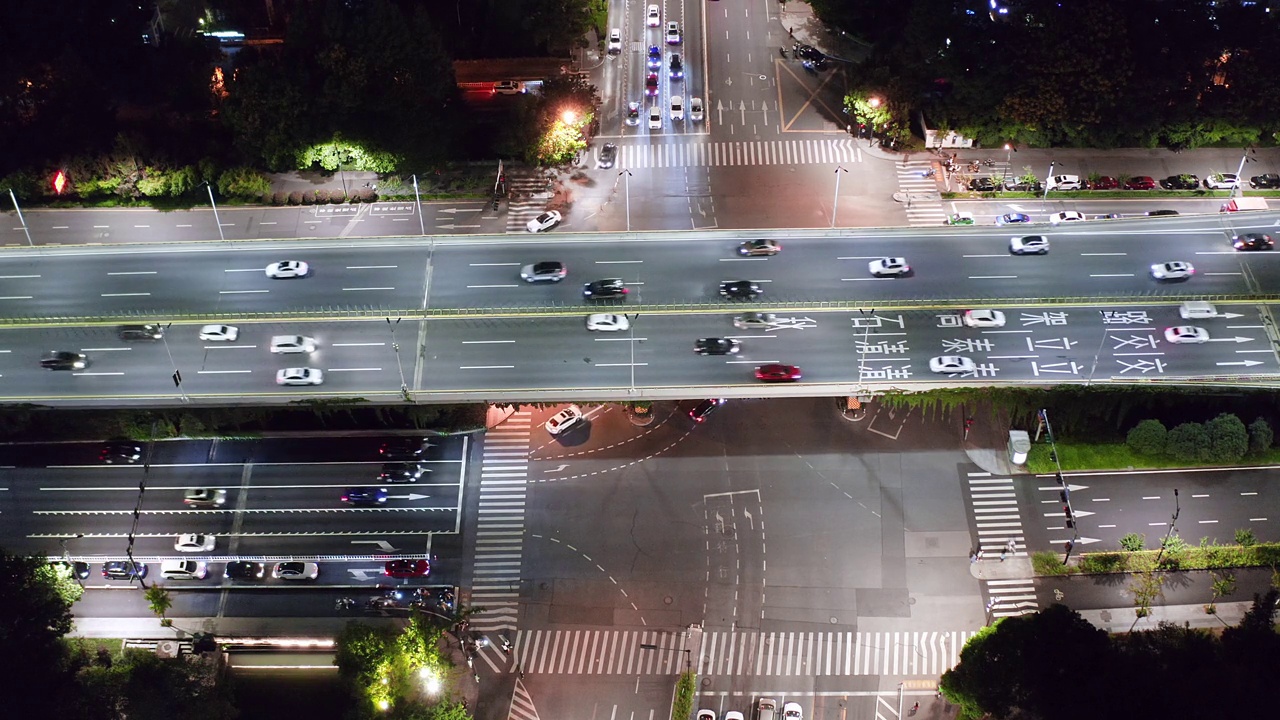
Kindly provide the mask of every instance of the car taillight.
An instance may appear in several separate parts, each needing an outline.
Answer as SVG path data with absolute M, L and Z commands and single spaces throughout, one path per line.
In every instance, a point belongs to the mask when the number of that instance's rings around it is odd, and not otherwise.
M 349 500 L 349 498 L 347 495 L 343 495 L 341 498 L 341 501 L 346 502 L 350 501 Z
M 630 289 L 624 288 L 621 289 L 621 294 L 628 294 L 629 290 Z

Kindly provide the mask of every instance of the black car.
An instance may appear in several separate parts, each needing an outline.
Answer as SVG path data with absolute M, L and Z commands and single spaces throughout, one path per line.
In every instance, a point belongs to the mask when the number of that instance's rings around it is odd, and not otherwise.
M 740 343 L 736 340 L 725 338 L 701 338 L 696 341 L 694 347 L 695 354 L 702 355 L 726 355 L 739 353 L 740 347 Z
M 49 563 L 53 566 L 66 569 L 74 578 L 81 580 L 87 579 L 90 574 L 90 567 L 88 563 L 79 561 L 73 561 L 59 560 Z
M 1179 212 L 1175 210 L 1167 209 L 1148 211 L 1146 214 L 1149 217 L 1178 216 Z
M 1032 182 L 1010 180 L 1005 183 L 1005 188 L 1007 191 L 1022 192 L 1027 192 L 1039 194 L 1043 192 L 1044 188 L 1042 184 L 1038 181 Z
M 796 56 L 804 60 L 817 61 L 820 59 L 825 59 L 825 55 L 820 51 L 809 45 L 798 43 L 794 44 L 794 52 Z
M 612 168 L 616 161 L 618 150 L 617 145 L 613 143 L 605 143 L 600 152 L 598 162 L 599 167 L 605 169 Z
M 585 300 L 594 300 L 620 298 L 624 300 L 628 292 L 621 278 L 607 278 L 588 283 L 583 286 L 583 295 Z
M 125 325 L 117 327 L 117 334 L 119 338 L 124 341 L 154 341 L 159 340 L 163 337 L 164 331 L 161 326 L 153 324 L 146 325 Z
M 244 580 L 257 580 L 263 578 L 265 571 L 265 567 L 264 563 L 241 560 L 227 562 L 225 569 L 224 576 L 229 579 Z
M 40 366 L 45 369 L 53 371 L 65 371 L 82 369 L 88 366 L 88 358 L 85 354 L 66 351 L 50 351 L 41 357 Z
M 345 490 L 341 497 L 342 502 L 359 506 L 374 506 L 384 504 L 387 499 L 387 493 L 385 489 L 374 487 L 363 486 L 361 487 L 350 487 Z
M 739 280 L 737 281 L 723 281 L 719 287 L 719 294 L 726 298 L 747 300 L 752 299 L 763 293 L 759 285 L 751 281 L 745 280 Z
M 142 457 L 142 447 L 129 439 L 113 439 L 104 445 L 99 454 L 99 461 L 106 464 L 131 464 L 136 462 Z
M 683 67 L 681 58 L 679 54 L 673 54 L 670 59 L 669 68 L 669 75 L 672 80 L 679 80 L 683 78 Z
M 424 439 L 416 437 L 394 439 L 386 442 L 381 445 L 379 452 L 383 460 L 392 461 L 414 460 L 422 456 L 427 444 Z
M 426 468 L 417 463 L 389 463 L 383 465 L 378 478 L 378 482 L 397 483 L 410 483 L 415 482 L 427 472 Z
M 969 190 L 977 192 L 994 192 L 998 190 L 998 185 L 994 179 L 987 177 L 971 179 L 968 184 Z
M 1172 190 L 1194 190 L 1199 188 L 1199 180 L 1195 175 L 1184 174 L 1166 177 L 1158 182 L 1162 188 Z
M 1259 189 L 1271 189 L 1280 188 L 1280 174 L 1269 173 L 1249 178 L 1249 183 L 1252 188 Z
M 125 560 L 127 561 L 110 561 L 103 563 L 102 572 L 103 577 L 107 579 L 128 580 L 135 578 L 145 578 L 147 574 L 147 567 L 145 563 Z
M 1272 237 L 1266 234 L 1260 233 L 1244 233 L 1233 237 L 1232 242 L 1233 246 L 1236 250 L 1247 251 L 1265 251 L 1273 249 L 1274 245 L 1274 241 Z
M 728 399 L 707 399 L 702 401 L 689 412 L 689 417 L 695 421 L 700 423 L 704 421 L 707 416 L 713 412 L 720 406 L 726 403 Z

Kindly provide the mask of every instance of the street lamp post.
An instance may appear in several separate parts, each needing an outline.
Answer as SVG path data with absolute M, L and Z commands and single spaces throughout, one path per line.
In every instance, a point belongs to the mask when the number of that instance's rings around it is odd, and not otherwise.
M 1242 194 L 1243 179 L 1242 175 L 1245 164 L 1250 160 L 1249 155 L 1251 151 L 1256 153 L 1256 150 L 1246 149 L 1242 156 L 1236 175 L 1236 182 L 1230 190 L 1229 197 L 1235 197 L 1238 191 Z
M 409 392 L 403 369 L 400 353 L 400 346 L 395 337 L 395 331 L 396 327 L 400 322 L 402 318 L 395 318 L 394 323 L 390 317 L 384 318 L 389 325 L 392 341 L 392 347 L 397 363 L 401 384 L 401 392 L 406 401 L 412 402 L 412 398 Z
M 626 223 L 626 229 L 629 233 L 631 229 L 630 222 L 629 197 L 629 180 L 632 175 L 631 171 L 628 169 L 624 169 L 619 172 L 619 177 L 625 176 L 624 184 Z
M 22 213 L 15 194 L 12 188 L 10 188 L 9 193 L 14 206 L 27 239 L 30 246 L 34 247 L 25 219 Z
M 216 204 L 212 191 L 212 187 L 210 183 L 206 181 L 205 184 L 209 197 L 215 220 L 221 241 L 225 242 L 225 237 L 223 233 L 217 211 Z
M 630 381 L 629 396 L 634 396 L 636 391 L 635 382 L 635 344 L 634 329 L 635 321 L 639 318 L 639 313 L 634 314 L 628 314 L 624 316 L 628 319 L 629 342 L 630 348 Z
M 834 170 L 836 179 L 835 186 L 835 193 L 833 203 L 833 210 L 831 222 L 831 227 L 835 229 L 837 214 L 841 173 L 847 173 L 848 171 L 840 165 Z
M 1051 187 L 1053 175 L 1056 165 L 1056 161 L 1051 161 L 1049 171 L 1045 183 L 1043 196 L 1043 200 L 1047 202 L 1047 196 Z
M 422 211 L 419 188 L 419 186 L 415 173 L 412 177 L 415 194 L 416 207 L 420 222 L 420 227 L 421 235 L 425 236 L 425 223 Z
M 1006 151 L 1006 164 L 1004 176 L 1005 185 L 1007 184 L 1010 176 L 1011 166 L 1011 154 L 1014 150 L 1013 146 L 1009 143 L 1006 143 L 1004 147 Z
M 173 369 L 172 379 L 179 392 L 182 402 L 190 402 L 190 398 L 186 395 L 182 385 L 182 377 L 170 350 L 165 335 L 172 322 L 164 325 L 156 324 L 161 330 L 161 334 L 160 338 L 165 349 L 171 365 Z

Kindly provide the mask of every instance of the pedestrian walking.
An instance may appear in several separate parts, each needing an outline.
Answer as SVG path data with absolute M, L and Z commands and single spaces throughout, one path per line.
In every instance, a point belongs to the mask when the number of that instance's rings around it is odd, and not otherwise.
M 919 702 L 917 702 L 912 706 L 911 711 L 912 714 L 916 713 L 919 709 L 920 705 Z
M 971 565 L 975 563 L 979 556 L 979 551 L 973 550 L 969 553 L 969 558 Z
M 1008 547 L 1006 546 L 1001 549 L 999 558 L 1001 562 L 1004 562 L 1007 556 L 1008 552 Z
M 981 561 L 982 560 L 983 560 L 985 555 L 985 551 L 984 550 L 980 548 L 977 552 L 977 560 Z
M 1006 545 L 1006 552 L 1012 555 L 1017 555 L 1017 548 L 1015 540 L 1010 538 Z

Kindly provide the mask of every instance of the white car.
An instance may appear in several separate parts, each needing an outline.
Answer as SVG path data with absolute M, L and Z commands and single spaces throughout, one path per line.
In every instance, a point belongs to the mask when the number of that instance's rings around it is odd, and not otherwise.
M 630 126 L 636 126 L 640 123 L 641 109 L 641 103 L 633 101 L 628 103 L 628 108 L 625 123 Z
M 661 111 L 658 106 L 654 105 L 649 108 L 648 125 L 649 129 L 654 130 L 662 129 L 662 120 Z
M 319 368 L 290 368 L 282 369 L 277 372 L 276 381 L 278 385 L 290 386 L 319 385 L 323 383 L 323 373 Z
M 575 426 L 585 418 L 579 406 L 571 405 L 551 417 L 545 424 L 545 428 L 549 434 L 555 436 L 563 433 Z
M 269 265 L 265 268 L 265 273 L 268 278 L 277 279 L 288 279 L 306 277 L 310 271 L 307 262 L 290 260 L 273 263 Z
M 647 11 L 647 25 L 650 27 L 659 27 L 661 23 L 659 6 L 655 4 L 649 4 Z
M 708 709 L 700 709 L 696 716 L 696 720 L 716 720 L 716 715 L 715 711 Z
M 784 705 L 782 718 L 785 720 L 803 720 L 803 714 L 801 706 L 797 703 L 793 702 L 789 702 Z
M 1165 263 L 1153 264 L 1150 269 L 1151 276 L 1155 279 L 1160 280 L 1177 280 L 1190 278 L 1195 272 L 1194 268 L 1191 263 L 1180 261 L 1173 261 Z
M 620 29 L 614 28 L 610 30 L 608 41 L 608 52 L 611 54 L 616 54 L 621 52 L 622 48 L 622 38 Z
M 317 346 L 314 338 L 302 336 L 272 336 L 270 346 L 270 352 L 274 354 L 304 354 L 314 352 Z
M 207 563 L 193 560 L 164 560 L 161 564 L 161 576 L 166 579 L 173 580 L 203 580 L 208 576 Z
M 910 272 L 910 267 L 906 262 L 904 258 L 896 257 L 887 257 L 871 261 L 868 266 L 872 276 L 877 277 L 885 277 L 904 276 Z
M 671 98 L 670 105 L 670 114 L 673 121 L 684 121 L 684 109 L 682 96 L 676 95 Z
M 1086 220 L 1085 216 L 1081 213 L 1077 211 L 1061 211 L 1050 216 L 1050 224 L 1057 225 L 1062 223 L 1082 221 Z
M 976 368 L 975 364 L 971 358 L 960 356 L 938 356 L 930 359 L 929 364 L 930 370 L 935 373 L 947 374 L 964 373 L 974 372 Z
M 1195 326 L 1178 326 L 1165 329 L 1165 340 L 1174 344 L 1201 344 L 1209 341 L 1209 334 L 1205 329 Z
M 665 34 L 667 44 L 673 45 L 681 43 L 681 34 L 679 25 L 676 21 L 667 22 Z
M 991 309 L 975 309 L 966 311 L 962 317 L 962 322 L 966 327 L 975 328 L 999 328 L 1004 326 L 1006 322 L 1006 316 L 1002 311 Z
M 700 122 L 704 120 L 704 108 L 702 99 L 698 97 L 692 97 L 689 102 L 689 117 L 692 122 Z
M 199 335 L 199 339 L 203 341 L 226 342 L 233 342 L 238 339 L 239 331 L 237 327 L 226 325 L 205 325 L 200 330 Z
M 184 492 L 184 502 L 187 506 L 200 508 L 205 507 L 222 507 L 226 501 L 227 491 L 223 489 L 197 488 L 191 488 Z
M 528 221 L 526 227 L 529 233 L 536 233 L 548 230 L 561 222 L 562 218 L 561 214 L 557 211 L 547 211 Z
M 629 320 L 624 315 L 614 314 L 592 314 L 587 316 L 586 321 L 586 327 L 587 331 L 614 332 L 626 331 L 630 328 Z
M 290 581 L 307 581 L 317 579 L 319 572 L 318 563 L 290 561 L 277 563 L 272 570 L 272 577 Z
M 1050 244 L 1048 238 L 1044 236 L 1035 235 L 1031 236 L 1012 237 L 1009 246 L 1010 252 L 1017 255 L 1028 254 L 1046 254 L 1049 250 Z
M 511 95 L 521 94 L 525 92 L 526 88 L 523 82 L 510 80 L 496 82 L 493 87 L 493 91 L 498 94 Z
M 1046 190 L 1069 191 L 1075 191 L 1082 190 L 1084 186 L 1078 175 L 1060 175 L 1049 178 L 1046 184 Z
M 724 716 L 722 720 L 744 720 L 743 713 L 736 711 L 727 711 Z
M 177 552 L 208 552 L 213 550 L 216 545 L 216 536 L 200 534 L 182 534 L 177 537 L 174 547 Z
M 1217 173 L 1210 175 L 1204 179 L 1203 183 L 1206 188 L 1213 189 L 1232 189 L 1240 185 L 1240 179 L 1235 173 Z

